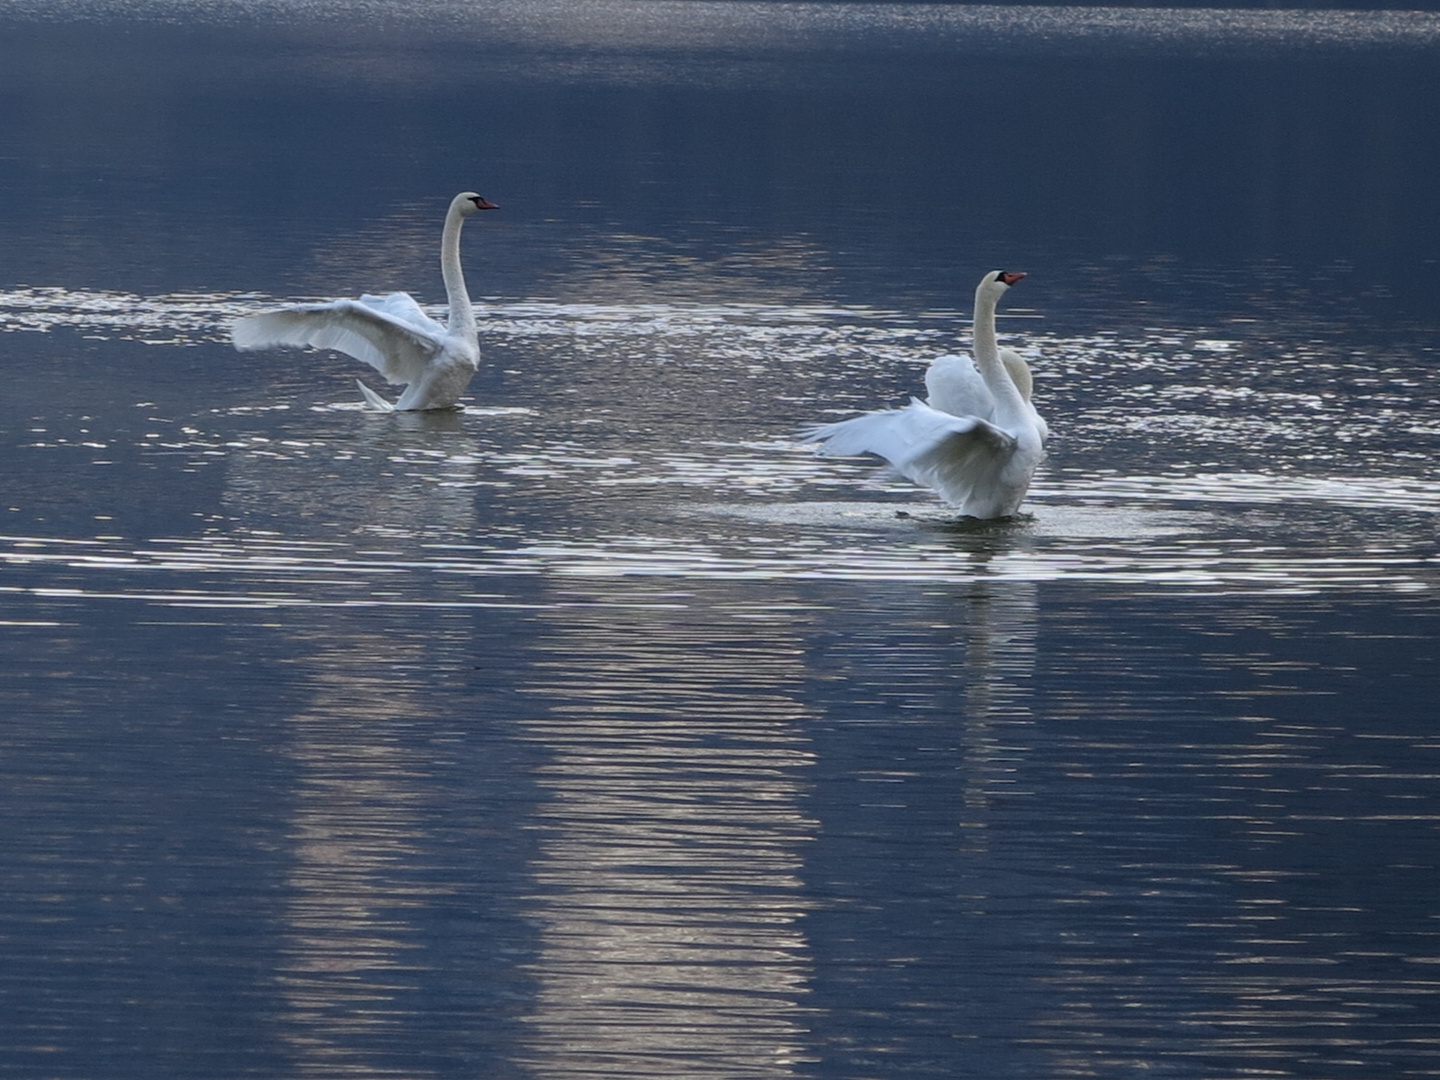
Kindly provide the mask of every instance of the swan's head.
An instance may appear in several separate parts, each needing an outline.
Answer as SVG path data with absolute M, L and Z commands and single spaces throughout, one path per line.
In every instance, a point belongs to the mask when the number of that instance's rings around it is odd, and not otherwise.
M 452 209 L 456 210 L 463 215 L 467 216 L 481 210 L 487 210 L 498 209 L 498 206 L 488 201 L 484 197 L 473 192 L 462 192 L 452 200 Z
M 995 305 L 1003 294 L 1012 286 L 1028 275 L 1021 273 L 995 270 L 988 273 L 982 278 L 976 290 L 975 299 L 977 308 L 983 304 Z
M 1002 295 L 1008 288 L 1014 285 L 1027 276 L 1025 273 L 996 270 L 985 275 L 980 282 L 979 288 L 993 291 L 996 296 Z

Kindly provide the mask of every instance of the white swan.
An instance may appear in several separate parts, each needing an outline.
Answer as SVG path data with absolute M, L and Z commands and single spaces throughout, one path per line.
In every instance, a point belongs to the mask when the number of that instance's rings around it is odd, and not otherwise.
M 855 418 L 810 429 L 803 438 L 820 443 L 822 452 L 831 455 L 876 454 L 886 459 L 894 471 L 936 491 L 963 514 L 986 520 L 1014 515 L 1023 500 L 1036 467 L 1043 458 L 1048 429 L 1031 402 L 1033 382 L 1027 363 L 1013 350 L 997 348 L 994 311 L 1001 296 L 1026 275 L 993 270 L 977 286 L 974 310 L 974 361 L 958 356 L 940 357 L 925 374 L 929 403 L 913 400 L 907 408 L 876 411 Z
M 428 317 L 410 295 L 401 291 L 385 296 L 362 295 L 359 299 L 293 306 L 240 318 L 232 326 L 232 342 L 237 349 L 248 350 L 287 346 L 336 349 L 376 368 L 391 384 L 406 384 L 406 389 L 393 405 L 357 379 L 368 405 L 381 411 L 453 408 L 478 368 L 479 354 L 476 324 L 460 261 L 459 240 L 464 219 L 477 211 L 498 208 L 478 194 L 463 191 L 452 200 L 445 220 L 441 243 L 441 266 L 449 307 L 447 323 L 443 325 Z

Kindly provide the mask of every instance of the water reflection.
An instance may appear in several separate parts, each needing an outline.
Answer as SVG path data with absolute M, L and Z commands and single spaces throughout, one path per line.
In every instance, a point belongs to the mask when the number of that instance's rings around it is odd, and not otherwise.
M 1183 617 L 1136 596 L 1101 614 L 1092 594 L 1049 591 L 1045 627 L 1066 633 L 1076 651 L 1048 651 L 1049 676 L 1065 682 L 1064 666 L 1083 662 L 1106 691 L 1089 697 L 1048 696 L 1041 702 L 1050 738 L 1032 761 L 1056 823 L 1034 855 L 1076 868 L 1071 890 L 1044 899 L 1066 931 L 1052 943 L 1054 1010 L 1039 1020 L 1034 1040 L 1055 1052 L 1057 1075 L 1123 1074 L 1140 1069 L 1232 1071 L 1238 1061 L 1286 1072 L 1363 1076 L 1425 1068 L 1433 1040 L 1410 1027 L 1415 1010 L 1431 1010 L 1440 986 L 1425 968 L 1433 900 L 1394 884 L 1435 878 L 1431 834 L 1434 740 L 1407 713 L 1402 685 L 1430 605 L 1320 601 L 1307 605 L 1227 605 L 1222 598 L 1197 599 Z
M 806 1001 L 811 960 L 800 919 L 811 903 L 804 888 L 804 850 L 817 825 L 802 808 L 812 756 L 806 732 L 804 653 L 780 598 L 762 607 L 745 590 L 674 591 L 619 582 L 555 592 L 566 604 L 563 618 L 549 618 L 529 664 L 531 692 L 547 711 L 524 722 L 524 737 L 544 745 L 550 758 L 538 779 L 551 798 L 540 810 L 541 854 L 533 867 L 532 913 L 541 922 L 541 954 L 530 968 L 539 985 L 532 1014 L 533 1042 L 523 1060 L 537 1076 L 776 1077 L 793 1076 L 806 1058 Z
M 459 411 L 375 415 L 337 410 L 333 417 L 311 412 L 307 431 L 280 438 L 257 432 L 232 443 L 228 462 L 225 504 L 234 534 L 315 535 L 334 541 L 353 538 L 396 539 L 394 553 L 423 559 L 424 543 L 462 541 L 474 534 L 475 508 L 473 492 L 483 455 Z
M 421 810 L 435 795 L 426 775 L 427 756 L 407 748 L 407 730 L 435 714 L 427 696 L 410 691 L 395 672 L 430 668 L 436 661 L 426 653 L 444 643 L 397 642 L 391 633 L 338 624 L 329 618 L 308 630 L 292 622 L 287 628 L 290 654 L 306 673 L 295 689 L 311 696 L 304 709 L 288 718 L 290 738 L 284 749 L 300 770 L 291 793 L 289 899 L 282 916 L 286 930 L 276 977 L 289 1005 L 280 1027 L 293 1051 L 298 1076 L 393 1076 L 395 1049 L 404 1045 L 416 995 L 430 967 L 417 940 L 430 911 L 454 887 L 413 870 L 428 847 Z M 428 1075 L 411 1061 L 406 1066 L 407 1075 Z M 451 633 L 451 647 L 460 647 L 461 637 Z
M 1044 914 L 1021 899 L 1063 877 L 1037 878 L 1033 855 L 1013 829 L 1015 814 L 1035 796 L 1039 780 L 1033 763 L 1047 736 L 1037 698 L 1041 586 L 992 573 L 991 568 L 1035 543 L 1025 529 L 990 523 L 978 529 L 936 530 L 931 540 L 951 557 L 954 575 L 906 585 L 882 579 L 851 580 L 838 595 L 832 585 L 799 585 L 814 602 L 835 601 L 816 615 L 808 632 L 812 698 L 818 703 L 815 813 L 821 824 L 807 871 L 810 889 L 830 899 L 807 919 L 817 956 L 814 1027 L 824 1075 L 868 1075 L 887 1061 L 917 1062 L 920 1075 L 1042 1076 L 1045 1066 L 1026 1041 L 1027 1025 L 1050 1001 L 1050 962 L 1036 944 L 1054 929 Z M 1034 918 L 1015 918 L 1020 906 L 1030 908 Z
M 954 609 L 947 613 L 964 644 L 963 686 L 960 736 L 964 759 L 959 857 L 976 854 L 989 846 L 987 829 L 993 801 L 1014 793 L 1021 781 L 1019 761 L 1028 740 L 1017 729 L 1034 723 L 1031 682 L 1034 673 L 1038 611 L 1038 588 L 1034 582 L 1005 580 L 985 572 L 992 560 L 1010 548 L 1030 548 L 1034 541 L 1021 530 L 993 527 L 952 533 L 951 542 L 968 556 L 972 574 L 957 590 Z
M 440 692 L 470 666 L 471 629 L 405 569 L 424 561 L 427 543 L 454 543 L 476 532 L 472 484 L 481 456 L 459 413 L 344 416 L 339 433 L 316 414 L 316 431 L 307 438 L 253 441 L 231 456 L 224 507 L 234 536 L 327 535 L 330 550 L 308 553 L 310 575 L 354 561 L 349 604 L 294 604 L 268 617 L 266 650 L 284 657 L 289 695 L 302 704 L 286 719 L 282 751 L 297 767 L 289 799 L 288 868 L 282 954 L 276 977 L 287 1003 L 281 1024 L 299 1076 L 425 1076 L 433 1072 L 412 1049 L 420 994 L 447 962 L 425 948 L 437 911 L 460 886 L 435 873 L 436 780 L 433 747 L 416 733 L 454 725 Z M 293 589 L 308 574 L 303 563 L 282 568 L 278 583 Z M 384 601 L 404 598 L 398 610 Z
M 520 1039 L 480 1055 L 541 1076 L 871 1074 L 879 1061 L 955 1063 L 957 1030 L 993 1076 L 1123 1071 L 1137 1061 L 1341 1060 L 1341 1046 L 1299 1047 L 1310 1017 L 1381 1016 L 1347 1022 L 1419 1055 L 1390 1019 L 1435 995 L 1422 928 L 1431 914 L 1335 872 L 1337 850 L 1377 852 L 1368 877 L 1402 896 L 1433 875 L 1423 810 L 1434 746 L 1412 732 L 1386 757 L 1348 750 L 1319 717 L 1338 707 L 1358 732 L 1367 712 L 1415 718 L 1415 700 L 1355 672 L 1426 668 L 1423 636 L 1371 648 L 1353 625 L 1423 612 L 1436 587 L 1434 467 L 1423 455 L 1437 376 L 1419 352 L 1351 356 L 1332 341 L 1286 342 L 1202 329 L 1066 338 L 1017 323 L 1012 338 L 1044 358 L 1042 386 L 1064 420 L 1028 519 L 973 528 L 860 463 L 817 460 L 786 437 L 802 419 L 911 390 L 927 358 L 952 346 L 962 318 L 814 305 L 505 303 L 488 307 L 489 404 L 435 416 L 369 416 L 355 409 L 351 364 L 249 373 L 221 393 L 212 384 L 226 317 L 269 301 L 251 296 L 136 298 L 15 291 L 19 348 L 75 331 L 118 342 L 169 342 L 177 325 L 197 362 L 159 404 L 95 407 L 92 375 L 55 364 L 57 393 L 25 414 L 6 476 L 47 482 L 13 487 L 0 551 L 10 632 L 65 635 L 80 650 L 101 609 L 218 623 L 230 633 L 221 668 L 254 688 L 253 656 L 267 656 L 285 766 L 275 1016 L 298 1075 L 443 1074 L 489 1036 L 425 1027 L 436 987 L 492 1005 L 477 986 L 503 985 Z M 470 721 L 451 691 L 470 682 L 523 684 L 522 704 L 495 708 L 465 767 L 524 751 L 537 794 L 501 784 L 483 825 L 458 840 L 432 734 Z M 501 874 L 516 918 L 457 960 L 445 912 L 477 905 L 467 871 Z M 182 527 L 116 526 L 110 504 L 197 475 L 220 492 L 184 487 Z M 516 844 L 508 870 L 471 856 L 482 833 Z M 69 502 L 86 514 L 69 532 L 44 519 Z M 1384 941 L 1364 927 L 1391 917 L 1405 931 Z M 1397 734 L 1378 723 L 1361 733 L 1383 747 Z M 1237 360 L 1271 353 L 1263 378 Z M 1318 661 L 1343 630 L 1343 656 Z

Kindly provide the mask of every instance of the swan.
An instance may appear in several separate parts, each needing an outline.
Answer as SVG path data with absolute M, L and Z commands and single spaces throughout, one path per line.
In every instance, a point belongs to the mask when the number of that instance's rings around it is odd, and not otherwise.
M 336 349 L 376 368 L 391 384 L 406 384 L 406 388 L 394 405 L 357 379 L 368 406 L 381 412 L 453 408 L 478 368 L 479 355 L 476 322 L 460 262 L 459 239 L 464 219 L 478 211 L 498 208 L 480 195 L 466 191 L 455 196 L 448 209 L 441 238 L 441 268 L 450 309 L 444 326 L 429 317 L 409 294 L 399 291 L 386 296 L 362 295 L 359 299 L 290 306 L 237 319 L 231 327 L 232 342 L 239 351 L 286 346 Z
M 1025 360 L 1012 350 L 997 347 L 995 317 L 998 300 L 1026 274 L 992 270 L 983 277 L 976 289 L 974 309 L 974 359 L 950 355 L 936 359 L 926 373 L 927 402 L 914 399 L 908 407 L 875 411 L 851 419 L 812 428 L 803 434 L 804 441 L 819 443 L 823 454 L 843 456 L 873 453 L 887 459 L 893 471 L 931 488 L 964 515 L 986 520 L 1011 516 L 1017 512 L 1043 454 L 1049 429 L 1032 404 L 1033 379 Z

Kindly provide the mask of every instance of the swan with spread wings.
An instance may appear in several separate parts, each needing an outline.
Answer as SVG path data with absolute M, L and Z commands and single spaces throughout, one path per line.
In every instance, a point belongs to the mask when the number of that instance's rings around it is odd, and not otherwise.
M 1009 517 L 1018 511 L 1043 453 L 1049 429 L 1032 404 L 1033 379 L 1025 360 L 1012 350 L 998 348 L 995 326 L 997 301 L 1026 274 L 992 270 L 981 279 L 975 294 L 973 360 L 955 356 L 938 358 L 926 373 L 927 403 L 914 399 L 908 407 L 875 411 L 850 419 L 816 427 L 804 433 L 806 441 L 819 443 L 823 454 L 841 456 L 869 453 L 885 458 L 895 472 L 932 489 L 964 515 L 985 519 Z
M 357 379 L 369 407 L 383 412 L 453 408 L 478 368 L 479 352 L 476 322 L 460 262 L 459 241 L 464 219 L 478 211 L 498 208 L 475 192 L 462 192 L 452 200 L 445 220 L 441 242 L 441 267 L 449 305 L 446 324 L 431 319 L 408 293 L 398 292 L 383 296 L 370 295 L 324 303 L 296 305 L 240 318 L 232 326 L 232 342 L 238 350 L 254 350 L 282 346 L 336 349 L 375 368 L 390 383 L 407 387 L 393 405 Z

